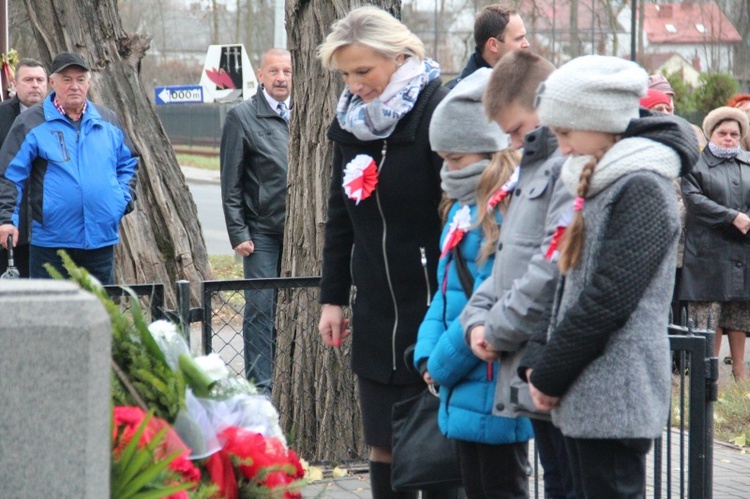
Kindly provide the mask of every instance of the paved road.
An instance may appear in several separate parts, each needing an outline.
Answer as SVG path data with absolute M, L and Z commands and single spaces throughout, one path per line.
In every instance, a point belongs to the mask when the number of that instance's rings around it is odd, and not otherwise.
M 218 172 L 214 172 L 183 167 L 183 172 L 198 210 L 198 216 L 201 224 L 209 255 L 233 255 L 234 253 L 230 245 L 226 229 L 222 207 Z

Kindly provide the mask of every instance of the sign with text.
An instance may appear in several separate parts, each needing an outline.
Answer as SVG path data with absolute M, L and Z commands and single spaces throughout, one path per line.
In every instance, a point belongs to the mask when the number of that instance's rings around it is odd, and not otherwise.
M 203 103 L 203 87 L 200 85 L 175 85 L 171 86 L 159 86 L 155 87 L 155 101 L 157 105 L 174 104 L 188 104 Z

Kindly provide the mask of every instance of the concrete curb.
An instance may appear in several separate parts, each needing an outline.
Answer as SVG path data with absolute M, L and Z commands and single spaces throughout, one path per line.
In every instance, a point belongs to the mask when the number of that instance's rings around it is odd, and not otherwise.
M 185 178 L 189 182 L 211 184 L 220 184 L 220 172 L 215 170 L 211 170 L 186 166 L 180 166 L 181 169 Z

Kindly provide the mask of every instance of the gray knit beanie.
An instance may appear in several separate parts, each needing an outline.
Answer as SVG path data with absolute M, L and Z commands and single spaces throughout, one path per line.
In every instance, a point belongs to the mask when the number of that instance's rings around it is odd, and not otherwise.
M 554 71 L 545 82 L 541 84 L 537 92 L 537 103 L 539 120 L 546 126 L 585 131 L 596 131 L 619 134 L 625 131 L 630 121 L 639 116 L 639 99 L 647 93 L 648 73 L 635 63 L 615 57 L 592 55 L 574 59 Z
M 442 100 L 433 113 L 429 128 L 429 137 L 432 150 L 456 153 L 493 153 L 499 151 L 507 146 L 507 139 L 505 135 L 495 122 L 488 121 L 482 103 L 482 97 L 492 70 L 488 68 L 481 68 L 463 80 Z

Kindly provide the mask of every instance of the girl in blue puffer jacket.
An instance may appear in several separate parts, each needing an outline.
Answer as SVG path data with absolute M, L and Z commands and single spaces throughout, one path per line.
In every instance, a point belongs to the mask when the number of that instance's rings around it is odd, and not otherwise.
M 441 403 L 438 421 L 442 434 L 457 441 L 463 482 L 468 499 L 494 497 L 528 497 L 526 469 L 528 458 L 528 440 L 534 436 L 527 418 L 505 418 L 492 415 L 498 363 L 487 363 L 475 357 L 467 344 L 458 318 L 472 291 L 491 273 L 501 219 L 513 188 L 515 167 L 520 159 L 517 152 L 510 149 L 497 153 L 503 146 L 504 136 L 498 126 L 484 117 L 481 100 L 491 70 L 479 71 L 460 82 L 435 110 L 430 126 L 430 145 L 444 160 L 441 176 L 444 198 L 441 211 L 446 222 L 441 239 L 441 256 L 438 265 L 438 290 L 419 330 L 413 361 L 427 383 L 439 385 Z

